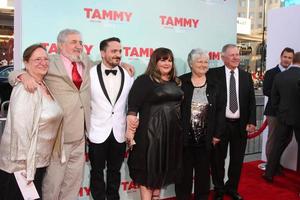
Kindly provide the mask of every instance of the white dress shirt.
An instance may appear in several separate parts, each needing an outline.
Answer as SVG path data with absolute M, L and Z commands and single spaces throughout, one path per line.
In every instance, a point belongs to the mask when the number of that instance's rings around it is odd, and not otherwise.
M 72 72 L 73 66 L 71 60 L 70 60 L 66 57 L 64 55 L 60 54 L 60 56 L 63 62 L 67 73 L 69 78 L 72 80 Z M 83 70 L 84 67 L 82 63 L 78 62 L 76 62 L 77 68 L 77 70 L 80 75 L 83 81 L 83 72 L 84 68 Z
M 286 68 L 284 67 L 280 64 L 278 65 L 281 72 L 288 70 L 291 66 L 291 65 Z
M 105 66 L 103 62 L 102 63 L 102 67 L 101 67 L 103 79 L 104 84 L 111 102 L 113 106 L 115 104 L 117 96 L 119 92 L 121 84 L 121 73 L 119 70 L 118 66 L 117 66 L 113 68 L 109 68 Z M 117 70 L 117 71 L 116 75 L 115 75 L 111 73 L 107 75 L 106 76 L 105 70 Z
M 230 83 L 231 69 L 229 69 L 226 65 L 225 68 L 226 81 L 227 95 L 226 112 L 226 118 L 236 119 L 240 118 L 240 113 L 239 96 L 239 72 L 238 68 L 236 68 L 233 70 L 234 72 L 235 81 L 236 85 L 236 89 L 237 101 L 238 109 L 234 114 L 229 108 L 229 98 L 230 90 L 229 92 L 230 87 Z

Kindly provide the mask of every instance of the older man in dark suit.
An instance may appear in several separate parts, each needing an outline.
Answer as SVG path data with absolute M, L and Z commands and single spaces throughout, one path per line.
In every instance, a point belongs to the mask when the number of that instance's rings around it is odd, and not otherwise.
M 272 96 L 272 105 L 276 111 L 278 122 L 275 132 L 275 137 L 274 146 L 277 147 L 272 149 L 267 165 L 266 171 L 263 177 L 266 181 L 271 182 L 273 181 L 273 177 L 276 172 L 276 167 L 279 164 L 281 156 L 283 152 L 290 142 L 290 138 L 294 130 L 296 139 L 298 143 L 298 151 L 300 148 L 299 144 L 300 140 L 300 76 L 300 51 L 294 54 L 293 65 L 286 71 L 281 73 L 276 76 L 273 84 L 271 96 Z M 298 163 L 300 159 L 299 152 L 298 155 Z M 298 165 L 298 171 L 299 169 L 299 163 Z
M 282 50 L 280 58 L 280 63 L 276 66 L 265 73 L 264 81 L 263 86 L 263 94 L 268 97 L 268 101 L 265 108 L 264 114 L 266 115 L 268 122 L 268 137 L 266 145 L 266 156 L 267 160 L 269 160 L 269 156 L 272 148 L 273 148 L 274 140 L 275 138 L 274 133 L 277 123 L 276 112 L 271 103 L 272 98 L 271 97 L 271 92 L 274 79 L 277 74 L 286 70 L 289 69 L 290 66 L 292 62 L 294 54 L 294 50 L 288 47 L 287 47 Z M 290 140 L 292 139 L 291 137 Z
M 253 82 L 250 74 L 238 68 L 240 60 L 239 50 L 236 45 L 228 44 L 222 48 L 222 59 L 224 63 L 224 66 L 209 70 L 208 76 L 209 76 L 219 82 L 221 87 L 220 90 L 224 99 L 226 102 L 225 127 L 226 127 L 225 131 L 221 137 L 221 141 L 215 145 L 212 154 L 212 176 L 215 189 L 214 200 L 222 200 L 225 193 L 232 197 L 235 200 L 240 200 L 244 199 L 237 192 L 243 161 L 247 140 L 247 133 L 255 132 L 256 118 L 256 106 Z M 230 145 L 230 160 L 228 172 L 228 180 L 224 185 L 224 165 L 227 154 L 228 144 Z

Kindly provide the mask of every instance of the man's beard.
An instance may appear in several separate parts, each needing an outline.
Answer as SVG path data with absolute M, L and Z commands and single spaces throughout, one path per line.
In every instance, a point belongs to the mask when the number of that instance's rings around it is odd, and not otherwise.
M 63 54 L 64 56 L 68 58 L 71 62 L 82 62 L 83 57 L 82 53 L 78 56 L 67 54 Z
M 118 60 L 119 61 L 112 60 L 111 65 L 114 67 L 119 66 L 121 61 L 121 58 L 117 58 Z

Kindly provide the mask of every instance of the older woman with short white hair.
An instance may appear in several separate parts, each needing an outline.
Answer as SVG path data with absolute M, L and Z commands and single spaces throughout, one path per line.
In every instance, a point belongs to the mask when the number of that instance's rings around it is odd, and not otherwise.
M 176 197 L 177 199 L 182 200 L 190 199 L 191 197 L 193 181 L 193 172 L 195 172 L 194 179 L 194 198 L 198 200 L 207 200 L 209 195 L 210 187 L 210 151 L 220 140 L 220 135 L 222 132 L 224 122 L 223 121 L 225 113 L 225 103 L 220 101 L 218 86 L 213 82 L 207 78 L 206 74 L 208 70 L 208 65 L 209 57 L 207 53 L 200 49 L 193 49 L 188 56 L 188 63 L 192 72 L 185 74 L 180 77 L 182 83 L 181 87 L 184 92 L 184 99 L 181 106 L 182 121 L 182 125 L 184 137 L 183 162 L 183 170 L 181 178 L 181 182 L 175 185 Z

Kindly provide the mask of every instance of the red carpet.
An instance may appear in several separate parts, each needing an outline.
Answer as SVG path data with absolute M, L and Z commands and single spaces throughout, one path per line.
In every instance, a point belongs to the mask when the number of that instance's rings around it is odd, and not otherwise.
M 244 163 L 241 180 L 240 181 L 239 192 L 244 198 L 244 200 L 300 200 L 299 194 L 300 190 L 300 175 L 294 171 L 289 170 L 285 169 L 283 172 L 283 175 L 275 177 L 273 184 L 266 183 L 261 177 L 264 172 L 258 168 L 257 165 L 263 162 L 259 161 L 255 161 L 253 162 Z M 225 196 L 224 200 L 231 200 L 231 197 Z M 212 200 L 212 193 L 210 198 Z M 169 198 L 174 200 L 176 198 Z
M 289 170 L 285 169 L 282 176 L 275 176 L 273 184 L 270 184 L 264 181 L 261 176 L 264 172 L 257 167 L 261 161 L 253 161 L 255 162 L 244 163 L 240 185 L 239 190 L 240 194 L 244 197 L 245 200 L 300 200 L 299 194 L 300 190 L 300 175 L 294 171 Z

